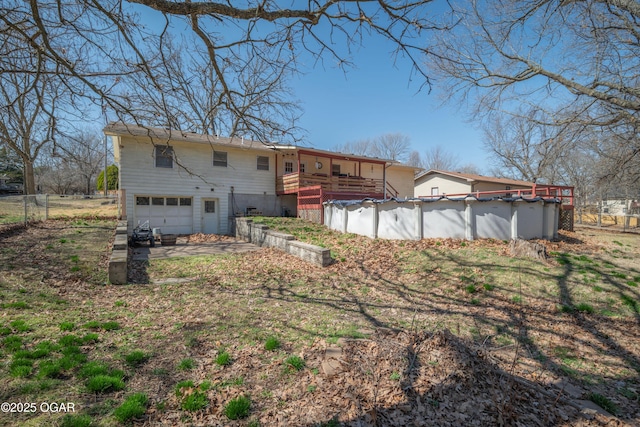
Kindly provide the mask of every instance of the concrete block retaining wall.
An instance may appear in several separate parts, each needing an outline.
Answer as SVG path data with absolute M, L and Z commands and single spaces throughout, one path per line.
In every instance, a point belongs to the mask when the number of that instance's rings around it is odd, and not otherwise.
M 502 240 L 543 238 L 550 239 L 557 237 L 560 203 L 555 200 L 531 199 L 497 199 L 485 200 L 468 197 L 464 199 L 449 199 L 445 198 L 438 200 L 377 201 L 373 200 L 353 201 L 329 201 L 324 204 L 324 213 L 325 225 L 334 230 L 362 235 L 374 238 L 416 240 L 427 238 L 451 238 L 472 240 L 478 238 L 493 238 Z
M 126 220 L 118 222 L 115 233 L 115 237 L 113 245 L 112 252 L 109 262 L 108 269 L 108 276 L 111 284 L 126 284 L 127 282 L 128 255 L 127 232 L 127 224 Z
M 261 224 L 254 224 L 252 220 L 244 218 L 236 218 L 236 238 L 260 246 L 277 248 L 285 252 L 309 262 L 323 267 L 329 265 L 332 261 L 329 249 L 297 241 L 292 235 L 270 230 L 268 226 Z

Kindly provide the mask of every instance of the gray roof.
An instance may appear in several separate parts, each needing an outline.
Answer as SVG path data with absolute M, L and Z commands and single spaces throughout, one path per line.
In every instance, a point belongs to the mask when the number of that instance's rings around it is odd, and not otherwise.
M 239 137 L 222 137 L 215 135 L 209 135 L 172 129 L 156 128 L 115 122 L 108 125 L 103 130 L 106 135 L 119 136 L 130 136 L 140 138 L 147 138 L 154 143 L 165 143 L 171 141 L 176 141 L 205 144 L 213 145 L 230 146 L 260 150 L 290 149 L 295 147 L 273 143 L 264 143 L 250 140 Z

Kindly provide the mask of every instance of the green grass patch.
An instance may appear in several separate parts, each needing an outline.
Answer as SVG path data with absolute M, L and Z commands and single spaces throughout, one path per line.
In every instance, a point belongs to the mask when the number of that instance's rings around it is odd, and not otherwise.
M 296 355 L 292 355 L 287 358 L 284 362 L 286 367 L 290 369 L 296 369 L 294 370 L 299 371 L 301 370 L 305 367 L 305 363 L 304 359 Z
M 193 359 L 189 358 L 184 358 L 186 359 L 181 360 L 177 368 L 180 370 L 192 370 L 195 366 L 195 362 Z
M 15 301 L 17 302 L 6 303 L 2 304 L 2 308 L 11 309 L 27 309 L 31 307 L 25 302 L 23 301 Z
M 120 406 L 115 409 L 114 415 L 117 420 L 122 423 L 127 423 L 143 416 L 146 411 L 148 400 L 147 394 L 142 393 L 135 393 L 127 398 Z
M 618 413 L 618 409 L 617 405 L 605 396 L 597 393 L 591 393 L 587 394 L 587 398 L 614 416 Z
M 217 355 L 215 362 L 216 362 L 217 365 L 222 366 L 226 366 L 231 364 L 231 357 L 229 353 L 225 351 Z
M 576 306 L 576 310 L 580 312 L 582 312 L 590 314 L 594 313 L 595 310 L 594 310 L 593 306 L 587 303 L 581 303 Z
M 5 337 L 2 342 L 5 349 L 11 353 L 16 352 L 21 349 L 22 349 L 23 344 L 23 340 L 22 338 L 18 336 L 11 335 L 6 337 Z
M 11 328 L 20 333 L 28 332 L 32 330 L 31 328 L 25 321 L 21 319 L 13 320 L 10 324 Z
M 130 366 L 134 368 L 140 366 L 146 362 L 149 358 L 144 352 L 139 350 L 135 350 L 125 356 L 125 362 Z
M 87 389 L 92 392 L 97 393 L 104 393 L 114 391 L 118 391 L 124 389 L 125 385 L 124 381 L 120 377 L 107 375 L 95 375 L 97 376 L 90 377 L 87 382 Z
M 75 324 L 72 322 L 62 322 L 59 326 L 61 331 L 71 331 L 75 329 Z
M 280 341 L 275 337 L 268 337 L 265 343 L 265 349 L 268 351 L 273 351 L 281 347 Z
M 101 328 L 106 331 L 112 331 L 121 329 L 121 327 L 119 323 L 115 321 L 110 321 L 102 323 Z
M 93 420 L 90 415 L 84 414 L 67 414 L 60 420 L 60 427 L 91 427 L 93 424 Z
M 248 417 L 250 411 L 251 403 L 249 397 L 245 396 L 240 396 L 229 401 L 225 406 L 225 415 L 231 420 L 235 420 L 242 419 Z

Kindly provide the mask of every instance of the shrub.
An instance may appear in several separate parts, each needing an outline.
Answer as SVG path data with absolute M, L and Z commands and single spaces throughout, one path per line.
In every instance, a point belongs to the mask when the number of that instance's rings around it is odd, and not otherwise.
M 279 348 L 281 345 L 279 341 L 276 337 L 270 337 L 266 340 L 265 345 L 265 349 L 269 351 L 273 351 Z
M 133 419 L 141 417 L 146 412 L 146 408 L 148 401 L 148 397 L 143 393 L 137 393 L 130 396 L 114 411 L 114 415 L 121 423 L 125 423 Z
M 249 415 L 250 406 L 251 404 L 250 399 L 246 396 L 240 396 L 228 402 L 225 406 L 225 414 L 229 419 L 234 420 L 245 418 Z
M 104 393 L 110 391 L 118 391 L 124 389 L 125 385 L 123 380 L 119 377 L 106 375 L 97 375 L 90 378 L 87 383 L 87 387 L 90 391 L 98 393 Z
M 303 369 L 305 365 L 305 360 L 298 356 L 289 356 L 285 361 L 285 365 L 298 371 L 302 370 Z

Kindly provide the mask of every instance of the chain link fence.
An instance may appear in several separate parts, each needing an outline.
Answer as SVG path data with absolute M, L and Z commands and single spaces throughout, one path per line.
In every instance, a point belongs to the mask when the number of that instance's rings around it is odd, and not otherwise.
M 74 218 L 115 218 L 119 216 L 118 202 L 116 196 L 90 196 L 76 195 L 72 196 L 60 195 L 27 195 L 25 196 L 10 196 L 0 197 L 0 224 L 25 224 L 36 221 L 43 221 L 49 219 Z
M 597 204 L 589 205 L 577 208 L 575 212 L 575 223 L 580 224 L 605 227 L 620 228 L 624 230 L 640 229 L 640 204 L 637 200 L 615 199 L 611 200 L 604 200 Z

